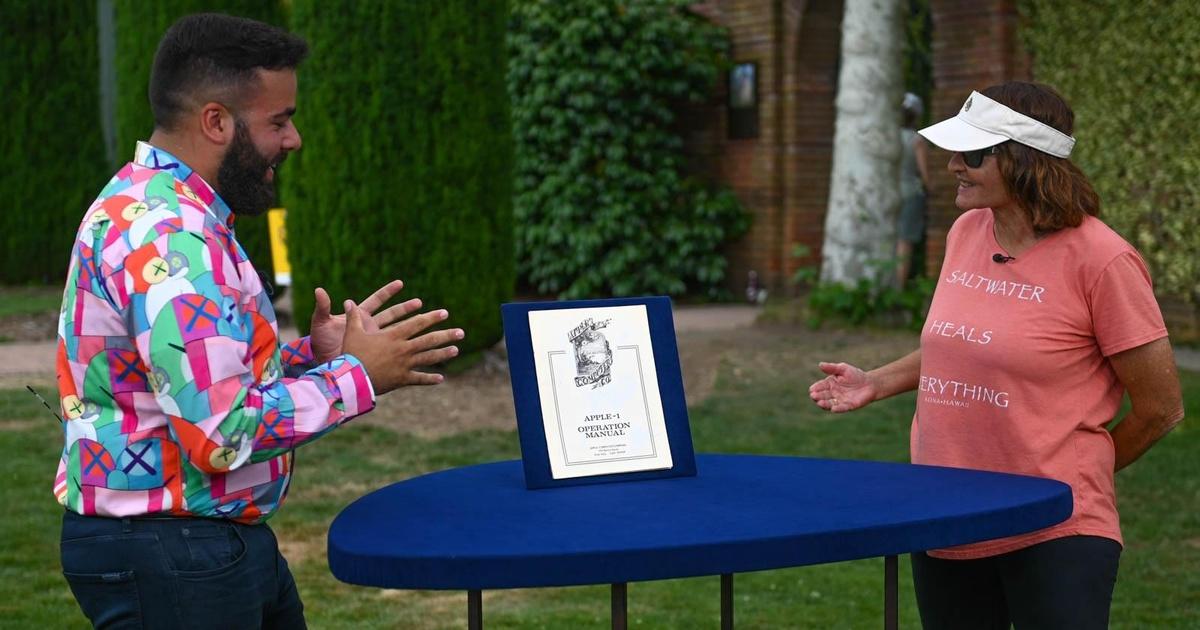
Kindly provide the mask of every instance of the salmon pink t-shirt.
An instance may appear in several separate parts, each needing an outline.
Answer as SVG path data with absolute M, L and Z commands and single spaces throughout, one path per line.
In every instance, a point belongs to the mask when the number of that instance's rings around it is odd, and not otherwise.
M 1163 337 L 1167 334 L 1145 264 L 1134 248 L 1098 219 L 1088 216 L 1080 226 L 1051 233 L 1005 264 L 992 260 L 995 253 L 1007 254 L 995 240 L 991 209 L 976 209 L 961 215 L 948 234 L 944 262 L 921 339 L 921 371 L 911 437 L 911 458 L 914 463 L 1017 473 L 1057 479 L 1072 486 L 1074 513 L 1063 523 L 1032 533 L 931 552 L 932 557 L 964 559 L 992 556 L 1064 536 L 1090 534 L 1122 542 L 1114 486 L 1114 443 L 1105 427 L 1117 413 L 1124 391 L 1107 357 Z

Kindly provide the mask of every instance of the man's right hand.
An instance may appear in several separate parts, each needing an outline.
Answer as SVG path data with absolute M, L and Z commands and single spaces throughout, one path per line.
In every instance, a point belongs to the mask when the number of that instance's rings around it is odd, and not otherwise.
M 458 348 L 452 344 L 464 338 L 464 330 L 454 329 L 423 332 L 448 318 L 446 309 L 417 314 L 375 331 L 367 320 L 372 316 L 365 310 L 347 299 L 345 306 L 347 321 L 342 343 L 342 353 L 355 356 L 363 365 L 377 395 L 408 385 L 433 385 L 443 382 L 443 375 L 416 371 L 418 369 L 446 361 L 458 354 Z
M 820 362 L 819 367 L 827 376 L 811 385 L 809 389 L 810 398 L 820 407 L 835 413 L 851 411 L 865 406 L 876 399 L 877 388 L 874 382 L 863 370 L 845 363 L 834 363 Z

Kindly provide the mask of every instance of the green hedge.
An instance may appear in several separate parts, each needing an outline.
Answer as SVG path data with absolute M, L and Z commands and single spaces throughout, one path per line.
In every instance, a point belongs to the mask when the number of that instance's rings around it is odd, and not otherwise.
M 392 278 L 406 281 L 405 297 L 421 297 L 427 306 L 449 308 L 453 324 L 468 330 L 462 349 L 467 352 L 493 345 L 502 335 L 498 306 L 511 296 L 514 281 L 511 198 L 511 134 L 504 82 L 506 2 L 461 0 L 422 2 L 293 0 L 293 29 L 308 39 L 313 50 L 300 75 L 300 93 L 296 123 L 304 139 L 304 149 L 285 163 L 284 193 L 289 203 L 289 254 L 293 268 L 295 312 L 311 312 L 314 286 L 324 286 L 335 299 L 360 299 Z
M 72 238 L 82 216 L 111 173 L 106 169 L 99 112 L 98 56 L 96 34 L 96 8 L 94 2 L 32 2 L 21 0 L 2 0 L 0 6 L 0 90 L 3 94 L 4 120 L 0 138 L 0 187 L 6 207 L 0 213 L 0 284 L 55 283 L 64 279 Z
M 677 112 L 681 106 L 709 99 L 729 47 L 723 31 L 687 11 L 688 0 L 643 0 L 637 3 L 614 0 L 516 0 L 509 35 L 510 56 L 508 86 L 512 100 L 516 158 L 514 192 L 519 273 L 538 291 L 568 298 L 609 295 L 701 293 L 717 297 L 727 267 L 720 246 L 747 228 L 745 215 L 731 193 L 713 191 L 684 175 L 685 159 Z
M 1200 3 L 1169 0 L 1087 0 L 1022 0 L 1021 7 L 1025 17 L 1022 35 L 1034 59 L 1034 77 L 1057 88 L 1075 109 L 1077 145 L 1072 158 L 1089 175 L 1102 199 L 1102 218 L 1131 241 L 1149 262 L 1157 291 L 1200 304 L 1200 134 L 1195 131 L 1200 115 Z
M 148 139 L 153 129 L 153 120 L 148 97 L 148 84 L 154 53 L 162 36 L 170 25 L 179 18 L 192 13 L 216 12 L 254 19 L 283 26 L 287 18 L 279 1 L 271 0 L 115 0 L 116 55 L 115 60 L 117 82 L 116 99 L 116 129 L 118 166 L 132 159 L 136 141 Z M 259 271 L 268 274 L 273 274 L 266 220 L 265 216 L 238 219 L 235 227 L 238 239 Z M 94 2 L 78 2 L 91 6 L 94 13 Z M 279 198 L 280 205 L 286 205 L 286 199 Z

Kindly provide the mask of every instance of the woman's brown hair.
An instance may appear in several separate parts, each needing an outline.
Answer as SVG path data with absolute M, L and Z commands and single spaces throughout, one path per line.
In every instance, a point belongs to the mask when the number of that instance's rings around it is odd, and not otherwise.
M 1001 175 L 1012 197 L 1031 219 L 1036 232 L 1045 233 L 1080 225 L 1085 215 L 1098 216 L 1100 208 L 1099 197 L 1082 171 L 1067 158 L 1059 158 L 1016 142 L 1005 142 L 999 148 L 997 156 Z M 982 94 L 1014 110 L 1071 136 L 1075 115 L 1063 98 L 1050 86 L 1025 82 L 1008 82 L 983 89 Z

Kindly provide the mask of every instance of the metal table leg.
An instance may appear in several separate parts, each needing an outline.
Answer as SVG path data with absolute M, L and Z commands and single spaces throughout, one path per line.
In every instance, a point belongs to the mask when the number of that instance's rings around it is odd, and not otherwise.
M 482 594 L 481 590 L 468 590 L 468 630 L 482 630 Z
M 734 624 L 733 574 L 721 574 L 721 630 L 733 630 Z
M 897 630 L 898 626 L 898 561 L 896 555 L 890 555 L 885 557 L 885 597 L 884 624 L 885 630 Z
M 627 583 L 613 583 L 611 587 L 611 626 L 613 630 L 627 630 Z

